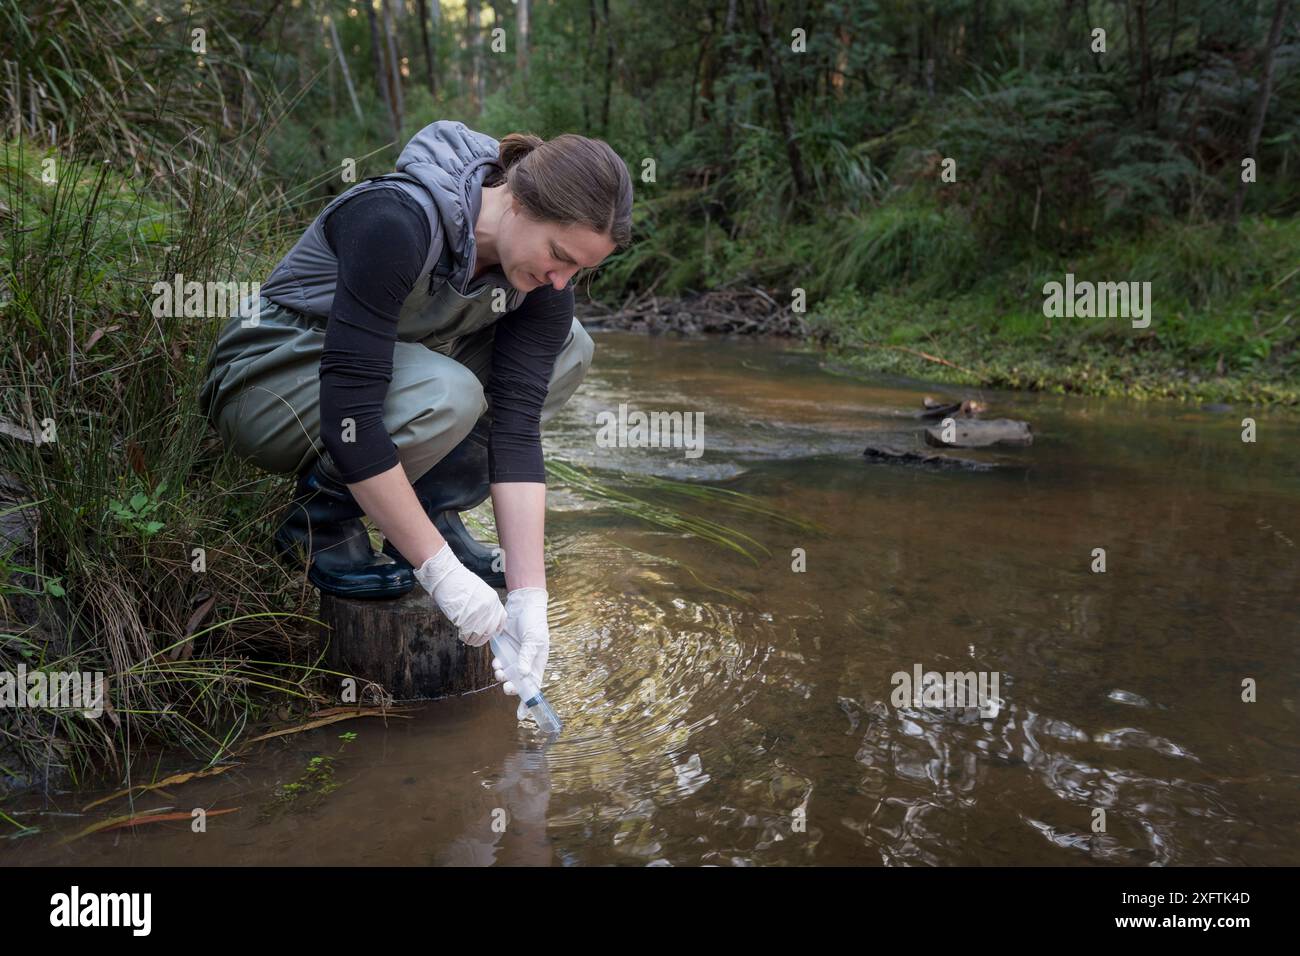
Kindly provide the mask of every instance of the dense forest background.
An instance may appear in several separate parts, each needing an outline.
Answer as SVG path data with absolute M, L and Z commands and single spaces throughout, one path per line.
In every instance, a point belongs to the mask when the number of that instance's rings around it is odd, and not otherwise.
M 259 714 L 254 685 L 299 689 L 305 675 L 248 663 L 243 640 L 287 640 L 280 659 L 296 661 L 282 621 L 307 606 L 264 554 L 267 523 L 284 488 L 220 455 L 194 401 L 220 317 L 154 316 L 151 289 L 161 279 L 260 282 L 330 196 L 391 167 L 404 141 L 431 120 L 453 118 L 491 134 L 576 132 L 605 139 L 626 159 L 636 187 L 635 242 L 580 283 L 595 304 L 681 300 L 744 289 L 797 316 L 803 337 L 864 369 L 940 377 L 972 385 L 1218 401 L 1297 404 L 1300 270 L 1300 25 L 1291 0 L 495 0 L 87 0 L 0 0 L 0 323 L 0 486 L 39 513 L 40 538 L 2 557 L 7 619 L 42 622 L 3 632 L 0 663 L 72 661 L 118 674 L 116 705 L 134 714 L 104 738 L 43 714 L 8 714 L 0 743 L 0 766 L 80 766 L 91 755 L 119 759 L 154 731 L 205 754 L 222 744 L 209 730 L 219 713 Z M 1043 285 L 1068 273 L 1098 281 L 1152 282 L 1153 323 L 1044 318 Z M 191 568 L 196 541 L 215 557 L 205 577 Z M 207 634 L 216 643 L 194 658 L 194 637 Z M 199 693 L 203 680 L 221 684 L 223 694 Z
M 1287 396 L 1260 383 L 1294 372 L 1294 324 L 1260 288 L 1289 297 L 1294 281 L 1272 288 L 1295 262 L 1300 114 L 1298 23 L 1290 0 L 952 0 L 941 2 L 728 0 L 656 3 L 579 0 L 471 2 L 303 0 L 193 3 L 101 2 L 4 5 L 8 135 L 34 147 L 85 148 L 142 188 L 198 218 L 241 201 L 251 213 L 228 257 L 190 256 L 186 270 L 256 280 L 249 256 L 277 256 L 327 199 L 358 178 L 388 171 L 406 138 L 434 118 L 457 118 L 490 134 L 579 131 L 614 144 L 637 178 L 636 245 L 589 277 L 595 300 L 615 307 L 646 291 L 668 297 L 758 286 L 783 308 L 801 288 L 809 335 L 840 350 L 943 345 L 980 367 L 982 384 L 1273 399 Z M 1151 281 L 1163 328 L 1135 338 L 1114 325 L 1043 331 L 1042 282 L 1068 271 L 1105 280 Z M 198 197 L 189 178 L 199 168 L 221 175 L 219 190 Z M 998 347 L 1015 350 L 1023 370 L 982 354 Z M 906 356 L 876 351 L 864 359 L 885 366 Z M 1213 307 L 1215 322 L 1192 318 Z

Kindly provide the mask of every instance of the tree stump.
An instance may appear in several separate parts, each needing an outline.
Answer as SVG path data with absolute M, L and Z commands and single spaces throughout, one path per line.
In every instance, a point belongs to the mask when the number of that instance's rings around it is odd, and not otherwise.
M 407 595 L 394 600 L 353 600 L 322 593 L 320 597 L 321 638 L 327 642 L 326 659 L 330 668 L 380 685 L 396 700 L 432 699 L 484 689 L 495 683 L 490 645 L 471 647 L 460 640 L 459 631 L 436 606 L 427 592 L 418 585 Z

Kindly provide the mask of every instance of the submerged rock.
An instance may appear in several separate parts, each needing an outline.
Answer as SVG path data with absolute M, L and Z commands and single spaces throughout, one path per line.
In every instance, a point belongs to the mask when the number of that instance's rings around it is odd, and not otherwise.
M 997 445 L 1022 447 L 1031 445 L 1033 440 L 1032 430 L 1028 422 L 1006 419 L 997 419 L 988 421 L 965 419 L 954 419 L 951 428 L 951 441 L 945 441 L 945 429 L 943 423 L 925 428 L 925 439 L 929 445 L 941 447 L 964 447 L 968 448 L 987 447 Z
M 1151 703 L 1145 698 L 1138 694 L 1117 688 L 1110 691 L 1107 696 L 1109 700 L 1127 705 L 1139 707 L 1151 707 Z

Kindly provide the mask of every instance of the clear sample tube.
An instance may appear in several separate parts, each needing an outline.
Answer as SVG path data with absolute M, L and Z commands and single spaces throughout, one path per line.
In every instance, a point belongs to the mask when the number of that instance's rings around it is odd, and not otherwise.
M 513 647 L 509 641 L 500 640 L 499 636 L 491 638 L 490 645 L 495 656 L 501 663 L 503 672 L 519 693 L 521 699 L 541 730 L 548 734 L 558 734 L 563 726 L 557 715 L 531 677 L 520 673 L 517 668 L 517 661 Z

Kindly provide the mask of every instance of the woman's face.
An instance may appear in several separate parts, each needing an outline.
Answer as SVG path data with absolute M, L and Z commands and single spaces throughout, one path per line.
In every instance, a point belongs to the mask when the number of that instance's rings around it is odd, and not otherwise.
M 510 210 L 507 214 L 508 227 L 503 230 L 498 242 L 502 270 L 510 284 L 520 291 L 529 292 L 546 284 L 562 290 L 581 267 L 594 268 L 614 250 L 614 243 L 608 237 L 583 226 L 539 222 L 530 218 L 512 196 Z

